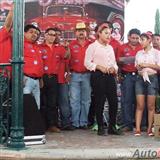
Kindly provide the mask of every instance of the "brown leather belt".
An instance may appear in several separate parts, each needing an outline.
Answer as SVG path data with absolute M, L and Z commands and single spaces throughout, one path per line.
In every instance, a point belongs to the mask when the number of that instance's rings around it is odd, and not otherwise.
M 47 76 L 49 78 L 56 77 L 58 75 L 54 74 L 46 74 L 43 76 Z

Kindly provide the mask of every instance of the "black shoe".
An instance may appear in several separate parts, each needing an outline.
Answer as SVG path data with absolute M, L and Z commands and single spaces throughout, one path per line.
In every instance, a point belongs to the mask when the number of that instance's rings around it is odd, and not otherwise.
M 71 131 L 76 129 L 77 128 L 71 125 L 66 126 L 62 127 L 62 130 L 66 130 Z
M 72 125 L 71 125 L 74 130 L 78 129 L 80 128 Z
M 99 128 L 98 129 L 97 135 L 102 136 L 106 136 L 107 135 L 104 128 L 101 127 Z
M 88 128 L 88 126 L 80 126 L 79 129 L 87 130 Z
M 89 122 L 87 126 L 89 127 L 87 128 L 90 128 L 96 123 L 94 122 Z
M 108 130 L 108 134 L 113 135 L 123 135 L 123 133 L 121 129 L 117 129 L 115 125 L 111 126 L 109 126 Z

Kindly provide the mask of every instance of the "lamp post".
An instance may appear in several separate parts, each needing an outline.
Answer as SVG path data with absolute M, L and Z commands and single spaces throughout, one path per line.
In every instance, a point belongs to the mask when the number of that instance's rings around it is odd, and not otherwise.
M 24 137 L 23 118 L 23 74 L 22 70 L 23 64 L 23 38 L 24 30 L 23 32 L 24 26 L 24 9 L 25 1 L 21 0 L 14 0 L 14 5 L 13 34 L 13 47 L 12 66 L 12 101 L 11 118 L 10 139 L 7 144 L 9 148 L 17 149 L 21 149 L 25 147 L 24 141 Z

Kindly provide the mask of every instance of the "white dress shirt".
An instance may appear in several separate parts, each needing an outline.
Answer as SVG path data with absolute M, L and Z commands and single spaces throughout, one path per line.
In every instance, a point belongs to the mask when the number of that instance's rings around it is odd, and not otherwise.
M 84 64 L 87 69 L 91 71 L 95 71 L 96 70 L 96 66 L 98 65 L 102 66 L 106 68 L 114 67 L 117 72 L 118 68 L 115 58 L 114 50 L 113 50 L 112 46 L 107 44 L 106 46 L 105 46 L 101 44 L 96 40 L 95 42 L 89 45 L 86 51 L 85 57 Z

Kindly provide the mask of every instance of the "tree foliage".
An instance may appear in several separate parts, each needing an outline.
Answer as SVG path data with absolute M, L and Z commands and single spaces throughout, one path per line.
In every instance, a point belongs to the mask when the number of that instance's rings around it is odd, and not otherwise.
M 160 34 L 160 13 L 158 8 L 156 11 L 155 18 L 155 22 L 154 31 L 156 34 Z

